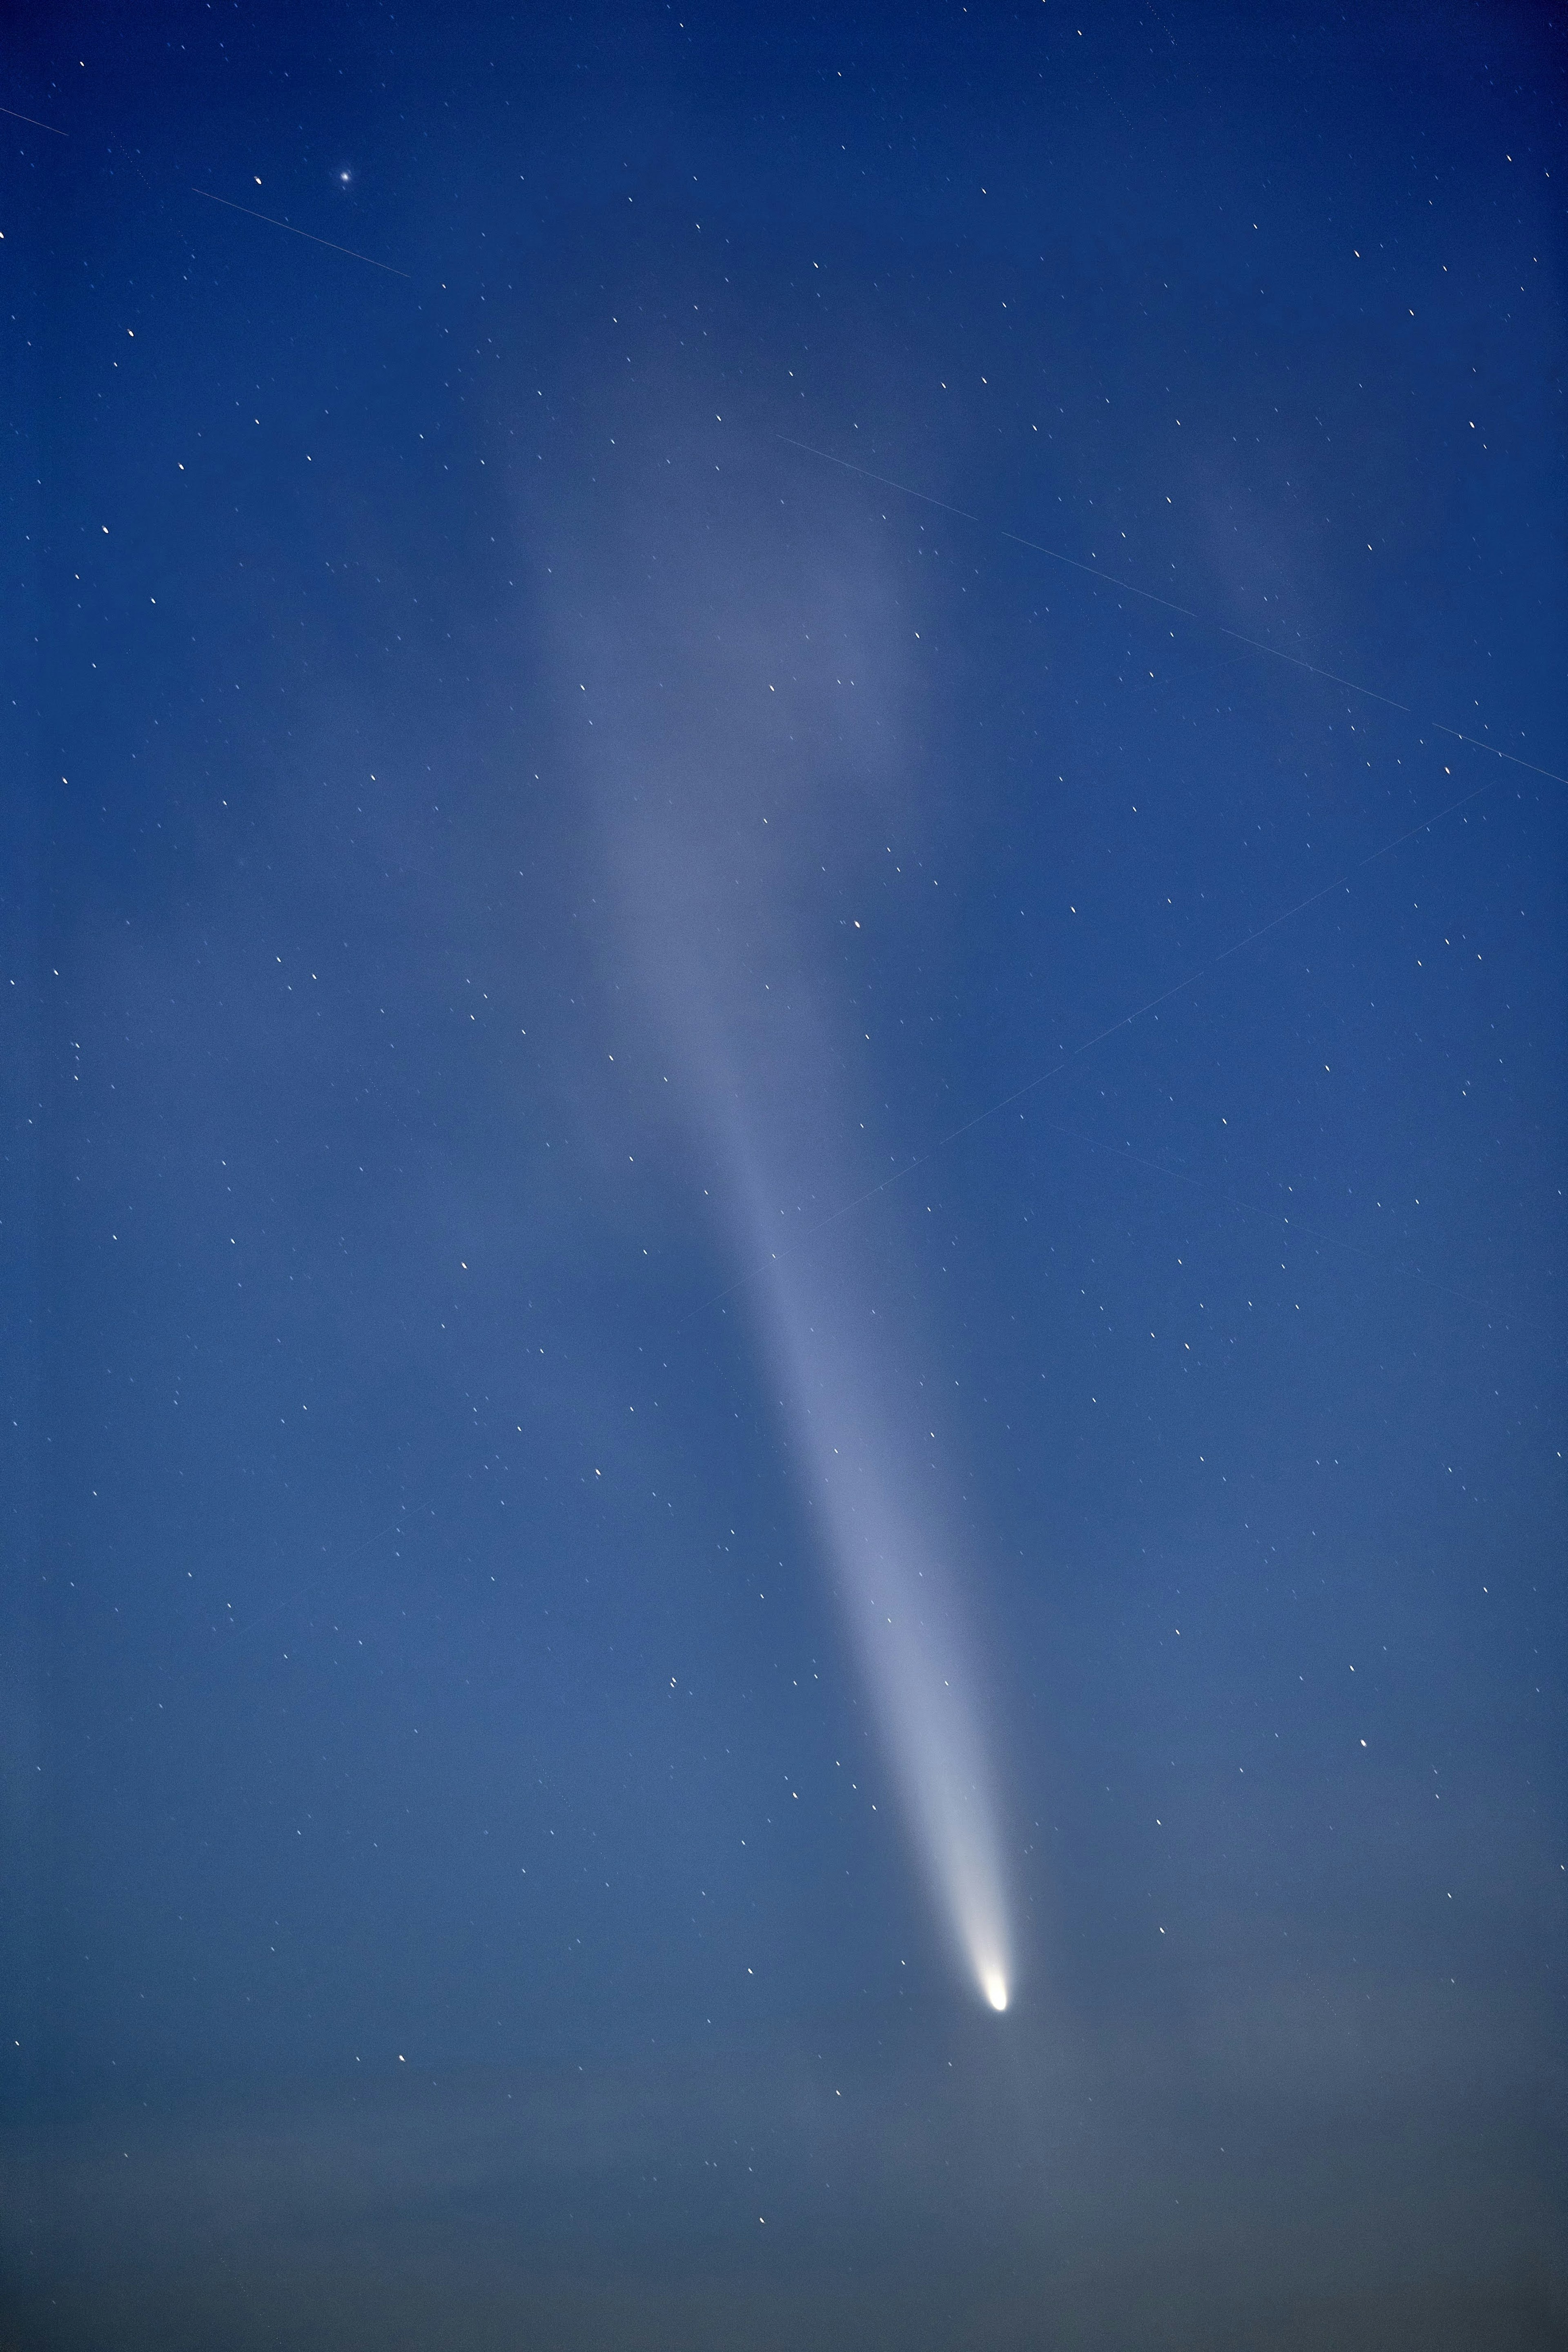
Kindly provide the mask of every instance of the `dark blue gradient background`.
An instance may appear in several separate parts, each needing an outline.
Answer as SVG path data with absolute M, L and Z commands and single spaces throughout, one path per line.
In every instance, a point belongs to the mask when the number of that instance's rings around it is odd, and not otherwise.
M 1181 6 L 315 8 L 186 4 L 13 13 L 5 117 L 12 756 L 5 795 L 7 1325 L 3 2294 L 8 2347 L 1538 2347 L 1564 2341 L 1563 1794 L 1564 36 L 1551 8 Z M 757 1339 L 717 1160 L 669 1054 L 614 873 L 620 818 L 697 778 L 718 808 L 802 792 L 786 877 L 791 983 L 825 1008 L 821 1089 L 779 1098 L 787 1246 L 883 1295 L 928 1353 L 934 1462 L 959 1506 L 1022 1962 L 1013 2008 L 990 2019 L 956 1981 L 909 1848 Z M 726 916 L 744 945 L 782 906 L 758 866 Z

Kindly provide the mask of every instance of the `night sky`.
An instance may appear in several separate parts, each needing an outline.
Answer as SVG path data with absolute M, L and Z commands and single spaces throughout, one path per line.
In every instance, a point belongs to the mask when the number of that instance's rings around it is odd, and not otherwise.
M 67 3 L 11 12 L 3 99 L 11 747 L 0 857 L 5 944 L 5 1790 L 0 2248 L 5 2352 L 474 2352 L 1544 2347 L 1568 2341 L 1563 1297 L 1568 791 L 1564 25 L 1552 6 L 1107 5 L 396 6 Z

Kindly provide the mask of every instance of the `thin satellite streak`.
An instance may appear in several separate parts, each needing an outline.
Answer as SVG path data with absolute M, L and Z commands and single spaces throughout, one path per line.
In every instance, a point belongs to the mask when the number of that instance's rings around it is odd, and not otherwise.
M 960 1138 L 1064 1072 L 1072 1062 L 1155 1010 L 1237 953 L 1349 883 L 1350 877 L 1491 789 L 1491 780 L 1459 796 L 1378 846 L 1330 882 L 1232 943 L 1170 987 L 1078 1044 L 1051 1066 L 943 1134 L 925 1151 L 803 1230 L 796 1237 L 804 1242 L 823 1232 L 923 1167 Z M 1019 535 L 998 529 L 998 535 L 1194 622 L 1408 716 L 1416 716 L 1411 707 L 1212 620 L 1196 611 Z M 780 433 L 779 441 L 986 529 L 994 529 L 973 513 Z M 1437 721 L 1419 722 L 1551 781 L 1568 783 L 1568 779 Z M 711 1298 L 701 1312 L 720 1305 L 768 1268 L 776 1252 Z
M 56 136 L 69 137 L 68 132 L 5 107 L 0 107 L 0 113 L 35 127 L 43 129 Z
M 410 280 L 413 274 L 298 228 L 289 224 L 193 185 L 191 193 L 305 238 L 336 252 Z
M 1030 551 L 1033 551 L 1226 636 L 1236 642 L 1378 703 L 1458 740 L 1553 782 L 1568 785 L 1568 777 L 1435 719 L 1420 719 L 1411 706 L 1213 619 L 1208 615 L 1044 544 L 1025 538 L 921 490 L 781 433 L 776 438 L 806 453 L 966 520 Z

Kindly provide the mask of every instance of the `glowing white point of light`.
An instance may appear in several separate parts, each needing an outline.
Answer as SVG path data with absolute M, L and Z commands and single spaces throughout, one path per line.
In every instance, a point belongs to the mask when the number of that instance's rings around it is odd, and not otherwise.
M 1009 1994 L 1006 1980 L 998 1971 L 989 1969 L 982 1976 L 982 1989 L 988 2004 L 999 2013 L 1007 2009 Z

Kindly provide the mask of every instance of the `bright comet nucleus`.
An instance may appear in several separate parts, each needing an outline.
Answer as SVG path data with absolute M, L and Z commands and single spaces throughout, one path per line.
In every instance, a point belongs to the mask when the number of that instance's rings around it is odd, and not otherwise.
M 742 740 L 697 719 L 664 751 L 603 728 L 591 759 L 628 944 L 679 1059 L 713 1185 L 759 1358 L 758 1401 L 776 1401 L 805 1546 L 816 1554 L 861 1673 L 883 1769 L 959 1984 L 995 2012 L 1007 2011 L 1015 1960 L 1006 1839 L 991 1748 L 996 1703 L 971 1644 L 968 1602 L 983 1541 L 969 1496 L 931 1451 L 960 1435 L 959 1398 L 938 1370 L 940 1339 L 923 1335 L 918 1259 L 903 1263 L 896 1230 L 852 1230 L 840 1220 L 868 1194 L 870 1141 L 836 1089 L 861 998 L 840 996 L 819 935 L 819 883 L 869 858 L 879 874 L 894 810 L 917 825 L 936 819 L 904 797 L 907 774 L 890 702 L 885 742 L 881 717 L 849 755 L 861 799 L 767 730 L 742 758 Z M 776 633 L 785 613 L 776 560 L 747 532 L 707 554 L 703 594 L 747 612 L 747 632 Z M 847 620 L 864 607 L 887 618 L 858 643 L 892 646 L 900 581 L 894 573 L 843 578 L 825 540 L 786 596 L 822 597 Z M 693 712 L 710 701 L 707 668 L 689 668 L 697 605 L 670 606 L 661 592 L 643 606 L 648 706 L 661 677 L 689 677 Z M 629 818 L 623 772 L 650 759 L 672 763 L 645 813 Z M 810 688 L 823 727 L 841 724 L 829 682 L 852 656 L 837 651 Z M 887 1813 L 867 1799 L 862 1835 L 879 1836 Z M 607 602 L 600 635 L 606 648 L 624 635 Z M 788 805 L 789 828 L 768 821 Z
M 799 1258 L 771 1257 L 754 1288 L 784 1411 L 846 1627 L 859 1656 L 912 1843 L 963 1978 L 998 2011 L 1007 2008 L 1012 1953 L 1002 1841 L 980 1708 L 962 1623 L 964 1547 L 946 1528 L 941 1504 L 915 1475 L 925 1465 L 892 1405 L 898 1390 L 881 1334 L 887 1323 L 856 1296 L 853 1270 L 841 1262 L 831 1273 Z M 770 1238 L 767 1196 L 744 1139 L 735 1152 L 758 1255 Z

